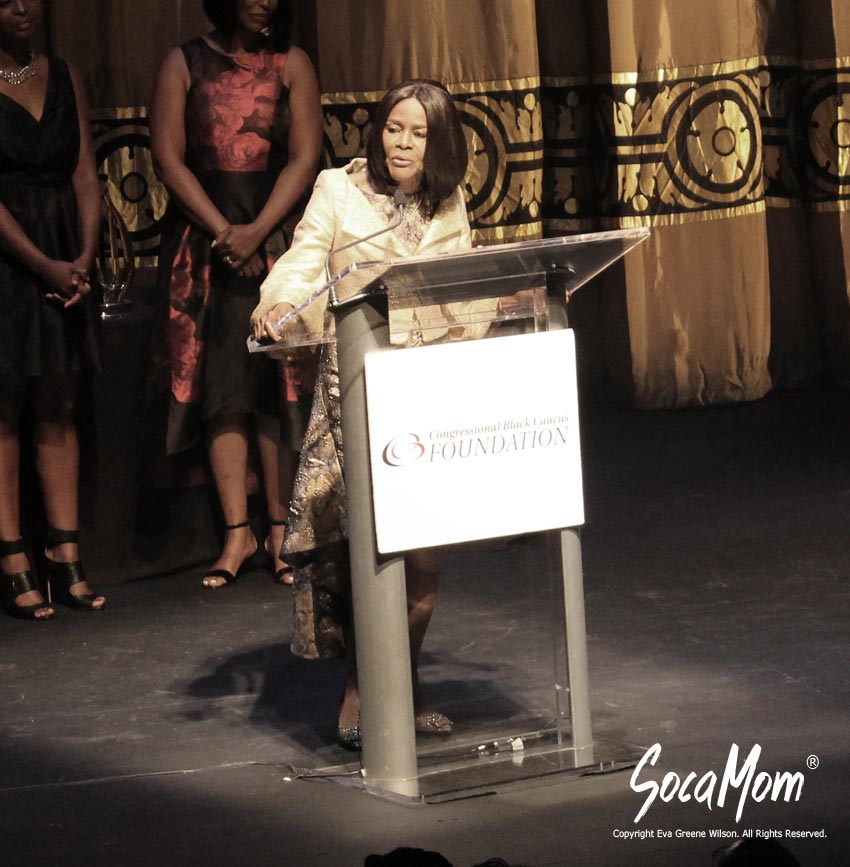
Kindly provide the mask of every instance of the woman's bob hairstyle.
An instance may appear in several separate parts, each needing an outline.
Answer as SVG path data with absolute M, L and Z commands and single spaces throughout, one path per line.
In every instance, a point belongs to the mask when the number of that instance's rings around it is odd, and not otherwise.
M 267 33 L 270 47 L 275 51 L 284 52 L 289 49 L 292 35 L 293 13 L 292 0 L 279 0 L 278 6 L 272 14 Z M 234 35 L 238 27 L 238 0 L 203 0 L 203 9 L 206 16 L 219 33 L 228 38 Z
M 416 98 L 423 106 L 427 119 L 427 135 L 421 191 L 428 206 L 435 210 L 443 200 L 449 196 L 465 177 L 468 161 L 468 151 L 458 112 L 450 94 L 441 83 L 428 80 L 411 80 L 396 85 L 388 90 L 378 105 L 366 148 L 367 166 L 371 180 L 380 192 L 390 193 L 396 185 L 387 168 L 382 139 L 383 130 L 394 107 L 400 102 L 409 98 Z

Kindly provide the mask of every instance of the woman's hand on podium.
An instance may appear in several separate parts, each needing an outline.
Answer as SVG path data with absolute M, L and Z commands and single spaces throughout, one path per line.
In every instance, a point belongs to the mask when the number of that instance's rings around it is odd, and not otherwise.
M 292 305 L 286 302 L 281 302 L 273 307 L 260 319 L 254 323 L 253 327 L 255 340 L 260 341 L 271 339 L 275 342 L 279 342 L 284 338 L 283 330 L 278 331 L 275 327 L 279 321 L 293 309 Z

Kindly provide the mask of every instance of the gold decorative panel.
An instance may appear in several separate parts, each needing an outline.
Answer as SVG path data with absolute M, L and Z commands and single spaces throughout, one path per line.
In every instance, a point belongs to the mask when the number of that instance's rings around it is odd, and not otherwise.
M 147 110 L 143 107 L 129 107 L 97 111 L 93 114 L 92 123 L 97 167 L 103 190 L 127 226 L 135 253 L 137 267 L 150 267 L 155 265 L 159 242 L 160 223 L 168 201 L 167 191 L 155 175 L 150 148 L 150 137 Z
M 804 69 L 802 76 L 800 111 L 801 152 L 803 156 L 807 196 L 816 210 L 847 210 L 850 203 L 850 58 L 836 59 L 835 65 Z
M 592 137 L 596 127 L 594 94 L 587 79 L 545 78 L 541 90 L 544 149 L 543 182 L 543 227 L 546 235 L 593 231 L 599 212 L 592 155 Z
M 681 70 L 655 72 L 651 77 L 619 75 L 598 96 L 598 114 L 607 146 L 607 167 L 600 180 L 602 216 L 623 226 L 678 223 L 695 216 L 714 218 L 752 213 L 764 208 L 762 129 L 760 115 L 762 84 L 759 68 L 729 70 L 719 63 L 708 69 L 690 69 L 684 77 Z

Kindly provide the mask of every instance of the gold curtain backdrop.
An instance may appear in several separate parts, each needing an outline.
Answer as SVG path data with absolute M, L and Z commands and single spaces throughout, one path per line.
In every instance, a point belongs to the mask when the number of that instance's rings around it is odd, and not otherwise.
M 167 51 L 184 39 L 210 29 L 199 0 L 45 0 L 48 9 L 49 41 L 53 52 L 77 66 L 85 78 L 92 107 L 92 118 L 99 174 L 112 202 L 130 229 L 138 266 L 153 268 L 159 243 L 159 223 L 167 204 L 167 193 L 153 171 L 149 142 L 148 108 L 156 73 Z
M 361 152 L 377 100 L 388 85 L 409 77 L 443 80 L 458 103 L 471 151 L 467 191 L 471 221 L 478 244 L 640 225 L 652 227 L 651 239 L 575 296 L 571 309 L 579 347 L 582 387 L 600 398 L 647 408 L 690 406 L 757 399 L 772 388 L 798 386 L 826 375 L 831 381 L 850 382 L 850 307 L 847 281 L 850 185 L 850 0 L 720 0 L 703 5 L 668 0 L 299 0 L 299 40 L 316 62 L 325 108 L 325 164 L 339 165 Z M 168 47 L 206 30 L 199 0 L 65 0 L 51 9 L 51 46 L 87 74 L 96 111 L 94 124 L 101 175 L 133 232 L 141 265 L 153 260 L 166 195 L 152 174 L 147 139 L 147 104 L 155 70 Z

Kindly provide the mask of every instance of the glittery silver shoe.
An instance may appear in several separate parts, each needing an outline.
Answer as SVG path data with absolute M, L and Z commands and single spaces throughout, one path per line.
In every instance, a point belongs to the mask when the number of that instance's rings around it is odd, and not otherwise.
M 453 728 L 453 723 L 448 717 L 437 711 L 426 711 L 420 713 L 415 716 L 415 732 L 425 734 L 435 734 L 446 735 L 451 733 Z
M 361 731 L 359 723 L 352 727 L 341 727 L 337 729 L 337 735 L 336 739 L 338 744 L 348 750 L 353 751 L 361 751 Z

